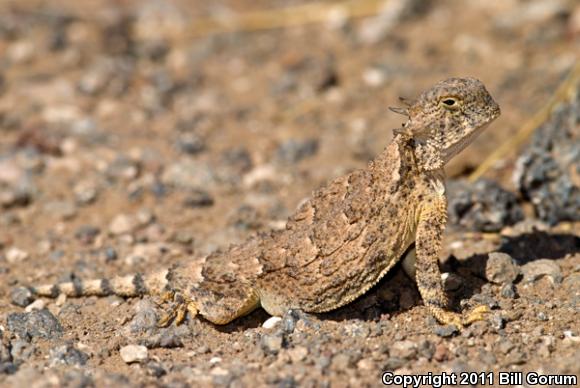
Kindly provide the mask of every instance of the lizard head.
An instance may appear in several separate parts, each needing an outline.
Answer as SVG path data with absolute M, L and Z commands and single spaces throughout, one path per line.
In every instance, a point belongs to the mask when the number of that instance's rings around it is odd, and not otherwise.
M 418 99 L 409 103 L 407 108 L 398 113 L 404 113 L 408 116 L 408 120 L 398 132 L 410 138 L 418 164 L 425 170 L 433 170 L 441 168 L 454 156 L 471 143 L 486 126 L 500 115 L 500 108 L 480 81 L 474 78 L 451 78 L 440 82 L 420 95 Z

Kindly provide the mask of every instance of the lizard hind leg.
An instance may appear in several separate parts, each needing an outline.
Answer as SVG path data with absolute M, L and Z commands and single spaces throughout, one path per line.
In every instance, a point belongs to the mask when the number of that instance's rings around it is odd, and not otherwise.
M 162 296 L 162 302 L 169 302 L 170 306 L 159 320 L 157 325 L 160 327 L 168 327 L 172 322 L 177 325 L 182 324 L 189 312 L 191 318 L 200 315 L 207 320 L 216 325 L 225 325 L 237 318 L 245 315 L 249 313 L 259 306 L 259 298 L 258 293 L 251 288 L 247 287 L 243 291 L 239 290 L 235 294 L 225 295 L 206 290 L 197 290 L 195 300 L 179 293 L 170 292 Z
M 195 307 L 204 318 L 214 324 L 219 325 L 224 325 L 229 323 L 237 318 L 241 317 L 250 313 L 260 305 L 260 298 L 258 293 L 254 288 L 247 286 L 239 286 L 225 294 L 216 293 L 209 291 L 200 292 L 198 303 Z

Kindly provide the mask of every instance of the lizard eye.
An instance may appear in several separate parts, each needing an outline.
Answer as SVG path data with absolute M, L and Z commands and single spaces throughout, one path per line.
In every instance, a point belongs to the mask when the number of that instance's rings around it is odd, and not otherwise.
M 452 109 L 457 107 L 459 105 L 457 99 L 452 97 L 445 97 L 447 98 L 443 98 L 440 102 L 442 103 L 444 107 L 449 109 L 450 108 Z

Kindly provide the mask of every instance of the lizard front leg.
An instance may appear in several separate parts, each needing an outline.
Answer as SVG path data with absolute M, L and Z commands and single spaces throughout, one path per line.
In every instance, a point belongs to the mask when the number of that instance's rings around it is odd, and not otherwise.
M 437 195 L 427 200 L 420 211 L 416 235 L 416 248 L 415 277 L 419 291 L 425 304 L 437 320 L 444 324 L 453 324 L 459 328 L 478 320 L 483 320 L 485 315 L 490 310 L 485 306 L 479 306 L 465 316 L 448 310 L 448 299 L 444 291 L 439 264 L 439 255 L 441 251 L 443 234 L 447 220 L 447 202 L 445 196 Z

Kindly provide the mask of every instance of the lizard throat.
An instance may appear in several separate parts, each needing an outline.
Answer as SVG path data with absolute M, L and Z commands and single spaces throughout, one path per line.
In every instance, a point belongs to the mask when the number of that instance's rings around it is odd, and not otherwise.
M 475 140 L 480 133 L 485 129 L 486 129 L 489 123 L 487 123 L 474 130 L 468 135 L 464 137 L 443 152 L 443 159 L 444 163 L 449 162 L 453 157 L 459 153 Z

